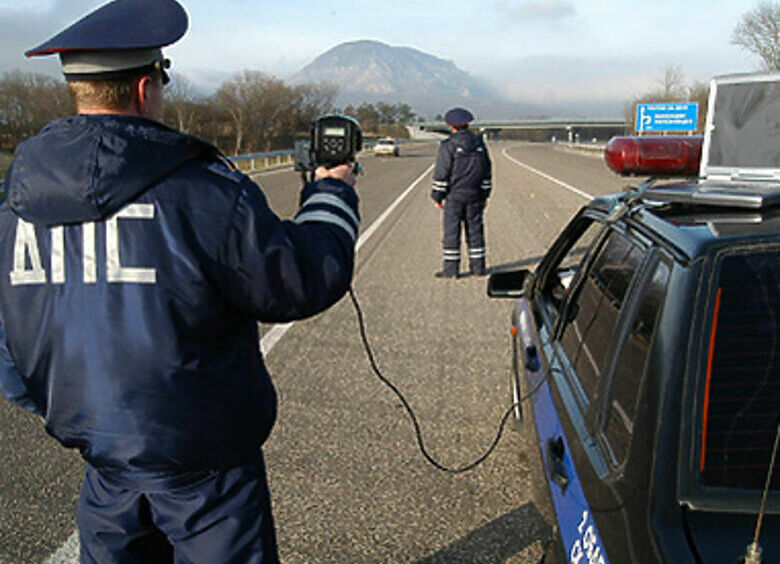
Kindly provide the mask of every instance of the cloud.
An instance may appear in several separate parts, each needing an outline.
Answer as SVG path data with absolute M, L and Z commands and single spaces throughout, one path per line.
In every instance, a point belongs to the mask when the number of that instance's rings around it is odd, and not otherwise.
M 622 117 L 626 105 L 632 97 L 652 87 L 659 72 L 651 57 L 647 58 L 646 64 L 636 64 L 637 60 L 621 57 L 573 57 L 548 55 L 522 58 L 502 64 L 503 73 L 497 65 L 491 69 L 493 78 L 493 83 L 510 101 L 537 104 L 545 115 L 582 115 L 594 117 Z
M 721 49 L 712 49 L 709 57 L 703 58 L 699 52 L 650 53 L 636 54 L 625 53 L 608 56 L 596 56 L 537 55 L 507 60 L 484 61 L 479 67 L 478 74 L 488 80 L 511 101 L 537 104 L 548 114 L 565 113 L 598 116 L 621 116 L 627 103 L 635 97 L 656 89 L 667 63 L 679 64 L 683 72 L 685 84 L 689 86 L 696 82 L 708 82 L 713 76 L 751 70 L 746 58 L 736 50 L 725 47 Z
M 57 57 L 46 57 L 41 60 L 29 60 L 23 55 L 25 51 L 41 43 L 101 4 L 103 0 L 55 0 L 44 7 L 39 4 L 35 7 L 23 7 L 16 4 L 12 7 L 6 4 L 0 4 L 0 27 L 3 31 L 3 48 L 0 52 L 0 72 L 19 69 L 29 72 L 42 72 L 52 74 L 60 74 Z
M 498 2 L 494 5 L 494 9 L 502 20 L 509 21 L 518 21 L 537 20 L 558 21 L 576 16 L 577 12 L 572 2 L 565 0 L 526 0 L 519 3 L 504 1 Z

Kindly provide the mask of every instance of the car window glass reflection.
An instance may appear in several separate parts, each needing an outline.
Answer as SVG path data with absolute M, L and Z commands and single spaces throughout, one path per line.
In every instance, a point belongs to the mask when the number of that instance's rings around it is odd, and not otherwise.
M 706 373 L 707 385 L 703 393 L 700 469 L 700 480 L 705 486 L 753 489 L 758 490 L 764 486 L 773 441 L 780 394 L 780 334 L 778 330 L 780 315 L 780 251 L 773 249 L 762 252 L 725 257 L 721 262 L 716 301 L 712 315 L 714 327 L 710 329 L 710 345 Z M 773 490 L 780 488 L 776 479 Z
M 641 264 L 644 253 L 619 234 L 613 233 L 607 241 L 582 284 L 577 299 L 576 305 L 568 308 L 571 318 L 563 331 L 562 344 L 565 352 L 588 402 L 592 400 L 598 378 L 604 369 L 610 344 L 617 324 L 619 314 L 629 287 Z
M 544 291 L 545 297 L 544 303 L 553 323 L 553 325 L 565 300 L 574 277 L 581 267 L 589 251 L 604 226 L 599 223 L 589 221 L 580 236 L 574 240 L 558 264 L 553 270 L 546 282 Z
M 642 295 L 637 314 L 633 321 L 629 335 L 621 347 L 615 372 L 612 378 L 609 403 L 606 409 L 606 418 L 604 432 L 614 466 L 619 466 L 626 458 L 631 439 L 636 412 L 636 406 L 639 399 L 641 382 L 644 374 L 654 330 L 659 312 L 663 304 L 670 272 L 666 263 L 660 262 L 657 266 Z

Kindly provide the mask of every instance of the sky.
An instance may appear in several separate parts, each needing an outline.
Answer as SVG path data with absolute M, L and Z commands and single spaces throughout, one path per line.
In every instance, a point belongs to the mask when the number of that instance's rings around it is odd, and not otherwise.
M 174 72 L 186 76 L 202 93 L 209 93 L 232 74 L 244 69 L 258 70 L 286 79 L 321 54 L 345 41 L 372 39 L 396 46 L 412 47 L 455 63 L 457 67 L 493 85 L 510 100 L 570 109 L 599 115 L 621 113 L 621 103 L 657 87 L 667 65 L 678 65 L 688 83 L 705 82 L 715 75 L 758 69 L 759 59 L 730 43 L 733 29 L 744 13 L 756 7 L 759 0 L 497 0 L 429 2 L 424 0 L 352 1 L 180 0 L 189 14 L 190 27 L 184 38 L 164 51 L 174 61 Z M 0 0 L 0 72 L 14 70 L 60 74 L 56 57 L 26 60 L 22 52 L 39 44 L 105 1 L 101 0 Z

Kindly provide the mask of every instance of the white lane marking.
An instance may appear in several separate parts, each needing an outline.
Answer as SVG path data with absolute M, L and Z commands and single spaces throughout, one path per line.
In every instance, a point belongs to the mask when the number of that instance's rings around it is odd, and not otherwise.
M 260 343 L 261 349 L 263 356 L 267 355 L 284 335 L 293 325 L 293 323 L 286 323 L 282 324 L 276 324 L 261 338 Z
M 64 544 L 52 555 L 43 564 L 78 564 L 79 560 L 80 550 L 78 531 L 74 531 Z
M 356 247 L 357 252 L 362 246 L 373 234 L 381 225 L 398 205 L 402 202 L 415 187 L 433 170 L 434 164 L 431 164 L 381 215 L 359 238 Z
M 358 239 L 355 250 L 358 251 L 363 245 L 376 231 L 392 212 L 431 171 L 435 164 L 431 164 L 371 225 Z M 51 556 L 43 564 L 78 564 L 79 558 L 79 550 L 78 531 L 75 531 L 64 544 Z M 260 341 L 261 351 L 264 356 L 268 354 L 295 323 L 275 324 Z
M 393 211 L 424 178 L 430 173 L 434 166 L 433 163 L 386 209 L 358 239 L 356 244 L 355 251 L 358 252 L 363 245 L 376 231 Z M 267 355 L 276 344 L 283 336 L 295 323 L 287 323 L 273 326 L 260 342 L 263 355 Z
M 564 182 L 526 164 L 515 159 L 507 154 L 507 147 L 502 150 L 502 155 L 515 164 L 528 170 L 536 174 L 541 177 L 546 179 L 584 198 L 590 200 L 591 200 L 595 197 L 575 187 Z
M 434 165 L 432 165 L 409 186 L 358 239 L 355 250 L 358 251 L 362 246 L 373 234 L 386 219 L 387 217 L 397 206 L 432 169 Z M 293 323 L 275 324 L 260 341 L 261 349 L 264 356 L 268 354 L 276 344 L 293 325 Z

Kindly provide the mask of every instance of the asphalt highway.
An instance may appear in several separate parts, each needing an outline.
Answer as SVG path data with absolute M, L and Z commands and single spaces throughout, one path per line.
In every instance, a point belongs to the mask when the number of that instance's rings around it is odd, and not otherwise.
M 359 337 L 355 312 L 348 296 L 322 315 L 292 325 L 273 344 L 266 359 L 279 393 L 279 418 L 265 450 L 282 562 L 289 563 L 536 563 L 550 534 L 551 513 L 532 434 L 506 430 L 494 454 L 474 470 L 454 476 L 429 466 L 418 450 L 412 426 L 399 401 L 372 373 Z M 419 417 L 427 449 L 446 466 L 460 467 L 479 457 L 493 440 L 500 418 L 510 405 L 509 302 L 485 297 L 486 278 L 436 279 L 432 274 L 441 267 L 441 215 L 429 198 L 436 144 L 403 145 L 400 158 L 362 158 L 366 174 L 359 178 L 362 224 L 354 287 L 364 312 L 368 337 L 381 370 L 403 392 Z M 493 194 L 486 212 L 488 271 L 535 265 L 566 222 L 592 196 L 618 191 L 626 182 L 608 171 L 600 157 L 541 144 L 498 142 L 489 146 L 494 166 Z M 84 465 L 75 453 L 65 451 L 46 435 L 37 419 L 0 399 L 0 564 L 74 562 L 75 505 Z M 290 169 L 255 175 L 275 211 L 288 218 L 296 210 L 300 178 Z M 264 336 L 275 328 L 263 325 Z

